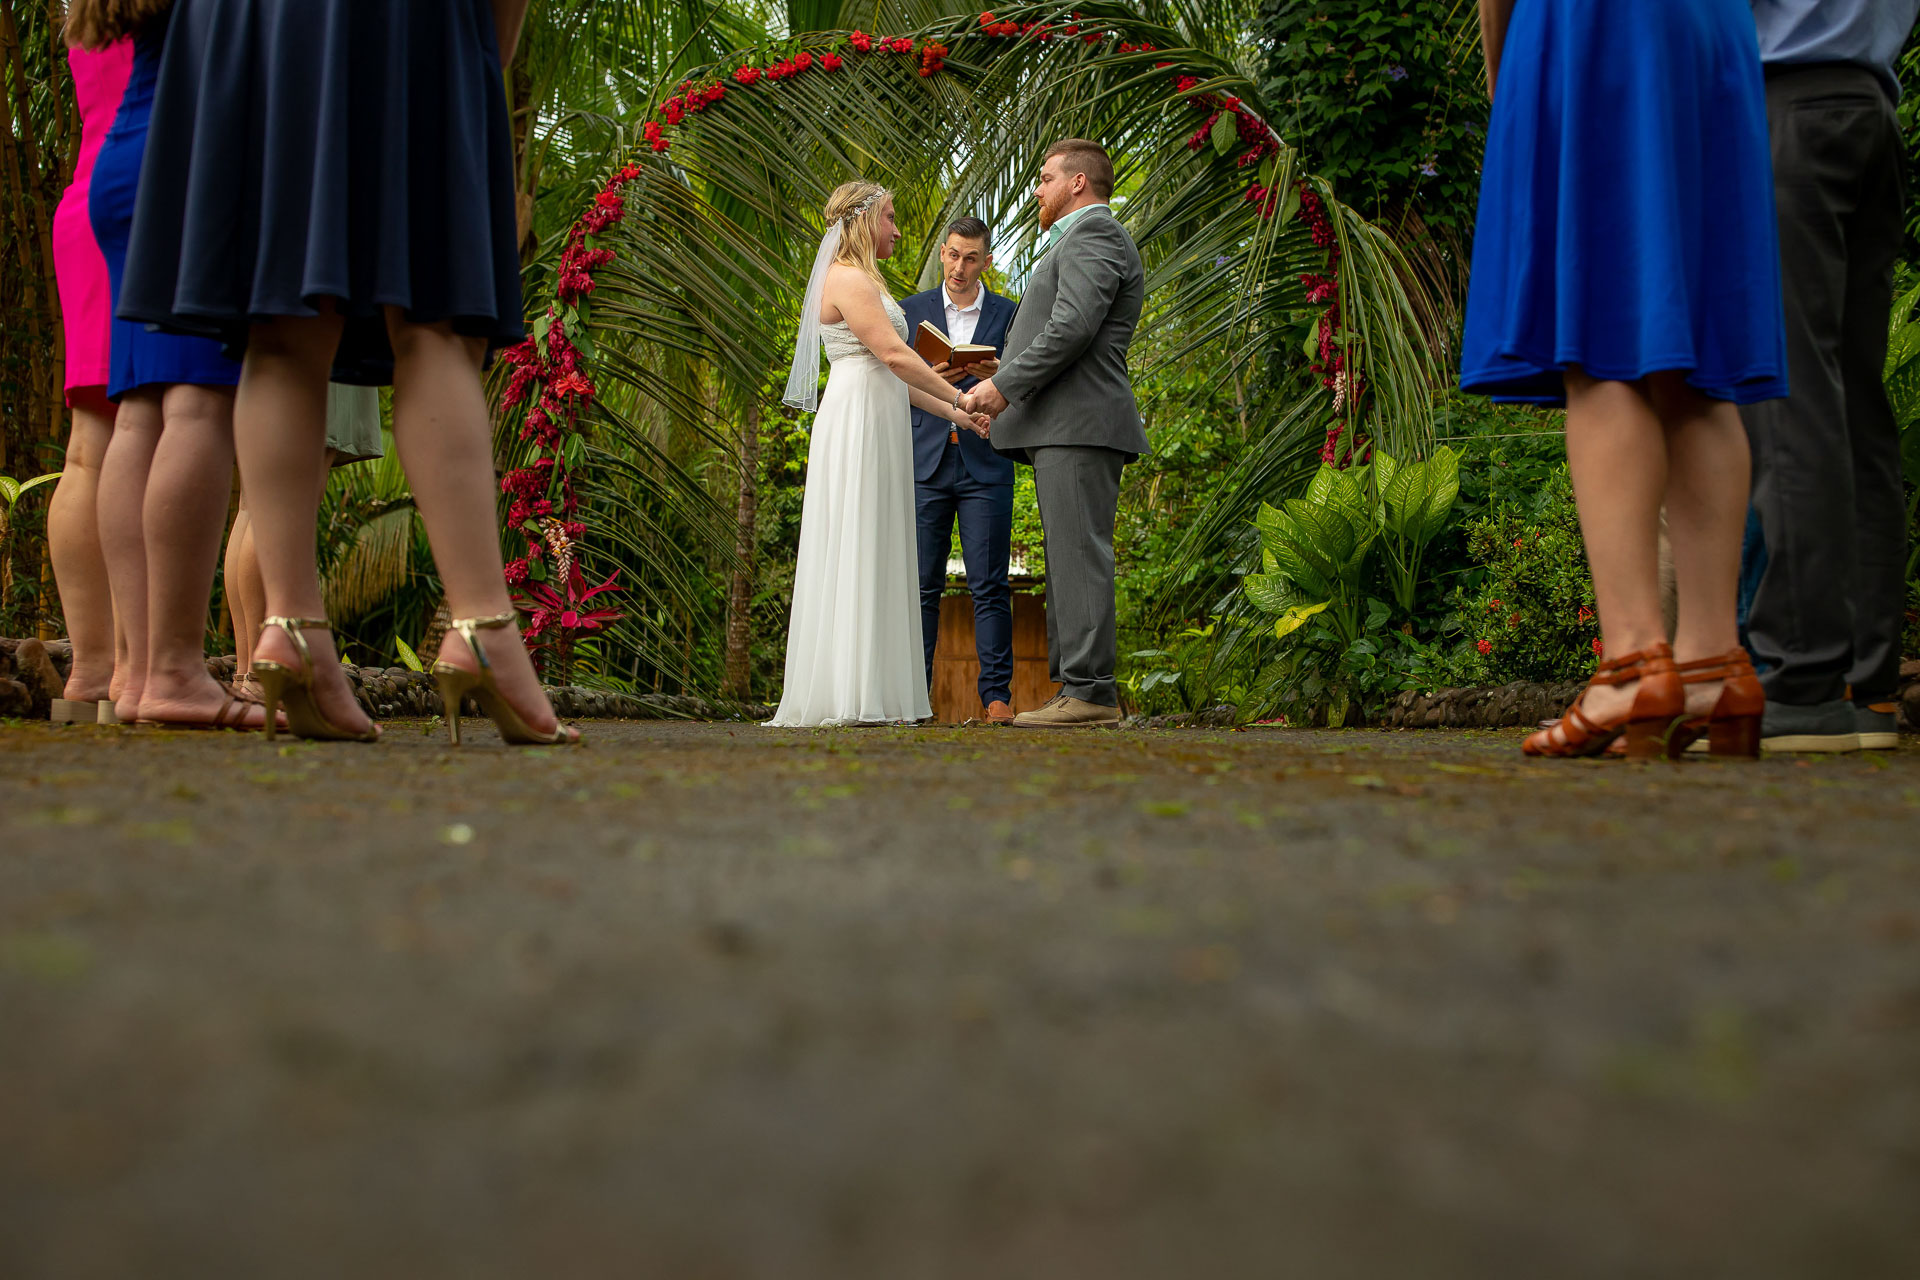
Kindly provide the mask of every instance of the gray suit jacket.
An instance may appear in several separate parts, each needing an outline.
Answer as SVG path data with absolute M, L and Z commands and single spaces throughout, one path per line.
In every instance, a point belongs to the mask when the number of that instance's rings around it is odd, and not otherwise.
M 1108 210 L 1095 206 L 1076 218 L 1033 270 L 1007 335 L 1004 363 L 992 381 L 1010 403 L 991 426 L 991 443 L 1000 451 L 1024 460 L 1030 448 L 1063 445 L 1104 447 L 1134 457 L 1151 451 L 1128 377 L 1127 352 L 1142 311 L 1145 275 L 1134 241 Z

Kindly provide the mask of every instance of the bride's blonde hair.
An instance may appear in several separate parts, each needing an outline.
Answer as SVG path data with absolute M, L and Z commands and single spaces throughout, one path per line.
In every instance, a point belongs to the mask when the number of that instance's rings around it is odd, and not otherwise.
M 878 268 L 875 250 L 875 235 L 881 207 L 891 193 L 886 188 L 871 182 L 856 180 L 841 184 L 831 194 L 824 207 L 823 214 L 828 224 L 840 223 L 843 235 L 832 261 L 858 268 L 885 291 L 886 286 Z

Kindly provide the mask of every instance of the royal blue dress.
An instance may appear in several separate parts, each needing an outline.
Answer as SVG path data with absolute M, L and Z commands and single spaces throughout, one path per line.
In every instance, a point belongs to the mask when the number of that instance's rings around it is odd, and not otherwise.
M 1596 379 L 1631 381 L 1660 370 L 1683 370 L 1690 385 L 1712 398 L 1743 404 L 1787 395 L 1787 371 L 1780 266 L 1763 77 L 1749 0 L 1517 0 L 1506 37 L 1487 140 L 1462 348 L 1462 389 L 1503 400 L 1563 405 L 1565 368 L 1577 364 Z
M 112 302 L 117 310 L 121 295 L 129 242 L 161 52 L 161 36 L 152 33 L 137 40 L 127 86 L 111 128 L 96 158 L 89 198 L 89 219 L 107 266 Z M 107 395 L 116 402 L 126 392 L 142 386 L 179 383 L 227 387 L 238 385 L 241 364 L 227 357 L 216 340 L 151 331 L 145 325 L 116 317 L 111 324 Z

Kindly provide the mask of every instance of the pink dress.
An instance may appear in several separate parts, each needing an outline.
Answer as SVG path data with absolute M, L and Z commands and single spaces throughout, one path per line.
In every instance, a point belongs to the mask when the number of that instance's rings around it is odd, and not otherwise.
M 69 59 L 82 126 L 81 146 L 74 175 L 55 212 L 52 227 L 52 248 L 64 323 L 66 357 L 65 386 L 69 406 L 75 390 L 106 386 L 109 373 L 109 339 L 112 307 L 107 265 L 93 233 L 89 211 L 89 188 L 95 160 L 115 118 L 131 72 L 134 52 L 132 39 L 121 39 L 99 52 L 70 47 Z

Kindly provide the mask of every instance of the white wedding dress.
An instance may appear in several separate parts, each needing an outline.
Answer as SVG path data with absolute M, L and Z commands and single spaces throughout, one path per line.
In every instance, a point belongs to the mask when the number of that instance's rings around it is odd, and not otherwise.
M 822 325 L 819 334 L 831 368 L 812 428 L 781 703 L 769 726 L 792 727 L 916 721 L 930 717 L 919 602 L 911 420 L 907 386 L 859 341 L 844 322 Z M 883 295 L 885 310 L 904 342 L 908 335 L 907 319 L 897 303 Z

